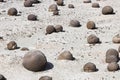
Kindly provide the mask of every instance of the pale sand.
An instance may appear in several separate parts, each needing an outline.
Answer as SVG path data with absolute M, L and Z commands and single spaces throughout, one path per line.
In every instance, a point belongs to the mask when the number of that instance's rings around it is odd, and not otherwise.
M 91 3 L 89 4 L 85 4 L 84 5 L 83 0 L 65 0 L 65 4 L 66 6 L 61 7 L 57 7 L 60 9 L 60 16 L 52 16 L 52 12 L 48 12 L 48 9 L 49 5 L 56 3 L 52 0 L 42 0 L 40 4 L 35 4 L 35 6 L 33 7 L 27 8 L 22 5 L 24 1 L 20 0 L 8 0 L 8 1 L 4 3 L 0 3 L 0 36 L 3 36 L 4 40 L 5 41 L 0 41 L 0 73 L 4 75 L 7 79 L 8 80 L 39 80 L 40 77 L 46 75 L 53 77 L 53 80 L 119 80 L 120 73 L 119 71 L 113 72 L 108 72 L 107 69 L 107 63 L 105 63 L 105 52 L 110 48 L 118 49 L 119 44 L 113 44 L 112 41 L 113 36 L 120 32 L 120 1 L 118 0 L 102 0 L 100 1 L 92 0 L 92 2 L 97 2 L 100 4 L 100 8 L 93 8 L 91 7 Z M 27 51 L 20 51 L 20 49 L 11 51 L 4 49 L 6 48 L 6 44 L 11 40 L 15 40 L 20 47 L 28 47 L 30 50 L 35 49 L 41 50 L 46 56 L 48 61 L 52 63 L 54 67 L 51 69 L 41 72 L 32 72 L 25 69 L 22 65 L 22 58 Z M 54 33 L 49 35 L 45 35 L 45 30 L 48 24 L 56 25 L 59 24 L 63 26 L 65 32 Z M 57 60 L 57 56 L 58 56 L 60 52 L 64 51 L 65 50 L 70 50 L 73 55 L 76 59 L 75 61 L 61 61 Z M 98 68 L 98 72 L 90 73 L 83 72 L 83 65 L 88 62 L 92 62 L 95 63 L 97 68 Z M 87 38 L 90 34 L 94 34 L 98 36 L 100 39 L 102 43 L 94 46 L 90 46 L 87 42 Z M 101 11 L 104 6 L 106 6 L 107 5 L 111 5 L 114 9 L 115 15 L 102 15 Z M 22 12 L 20 16 L 8 16 L 7 14 L 7 10 L 12 7 L 18 8 L 17 9 L 17 10 Z M 96 24 L 98 28 L 99 29 L 93 30 L 89 30 L 86 28 L 86 24 L 89 20 L 93 20 Z M 68 22 L 73 19 L 79 20 L 82 26 L 78 28 L 70 27 Z M 38 17 L 39 21 L 28 21 L 27 19 L 27 15 L 31 13 L 35 13 Z M 71 3 L 76 7 L 73 9 L 68 9 L 67 5 L 70 4 Z M 31 36 L 32 34 L 32 37 L 28 37 Z

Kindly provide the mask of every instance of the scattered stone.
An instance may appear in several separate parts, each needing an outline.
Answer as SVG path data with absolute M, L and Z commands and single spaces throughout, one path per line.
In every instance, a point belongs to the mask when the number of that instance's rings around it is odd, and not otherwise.
M 17 16 L 17 14 L 18 12 L 16 8 L 10 8 L 8 11 L 8 15 L 13 16 Z
M 17 49 L 17 43 L 14 41 L 10 41 L 7 45 L 7 49 L 9 50 L 13 50 Z
M 57 11 L 58 11 L 58 8 L 56 4 L 53 4 L 49 6 L 49 10 L 50 12 Z
M 46 29 L 46 34 L 50 34 L 56 31 L 55 30 L 55 29 L 53 25 L 48 25 Z
M 56 25 L 55 27 L 55 31 L 58 32 L 62 32 L 63 30 L 63 29 L 62 25 Z
M 113 63 L 109 63 L 107 67 L 108 71 L 115 71 L 119 70 L 119 65 L 115 62 L 111 62 Z
M 92 7 L 95 8 L 99 8 L 99 6 L 100 8 L 99 3 L 92 3 Z
M 72 4 L 68 4 L 68 8 L 74 8 L 74 5 Z
M 34 51 L 30 51 L 26 54 L 25 55 L 23 59 L 23 66 L 27 69 L 31 71 L 38 72 L 36 71 L 41 71 L 45 69 L 47 62 L 47 60 L 45 56 L 41 51 L 37 50 L 32 50 Z
M 92 34 L 88 36 L 87 41 L 89 44 L 93 44 L 100 43 L 100 41 L 98 37 L 96 35 Z
M 113 10 L 114 11 L 112 7 L 110 6 L 105 6 L 104 8 L 103 6 L 102 13 L 102 14 L 106 15 L 111 14 L 113 14 Z
M 85 72 L 96 72 L 97 71 L 96 66 L 94 63 L 89 62 L 85 64 L 83 68 Z
M 75 59 L 71 53 L 70 51 L 65 51 L 63 52 L 58 56 L 58 60 L 74 60 Z
M 90 29 L 96 29 L 96 27 L 95 22 L 91 21 L 87 22 L 87 28 Z
M 120 43 L 120 34 L 118 34 L 114 36 L 112 40 L 114 44 L 115 43 Z
M 37 16 L 33 14 L 29 14 L 31 15 L 28 15 L 28 20 L 32 21 L 36 21 L 37 20 Z
M 70 22 L 70 26 L 75 27 L 80 27 L 80 22 L 77 20 L 71 20 Z

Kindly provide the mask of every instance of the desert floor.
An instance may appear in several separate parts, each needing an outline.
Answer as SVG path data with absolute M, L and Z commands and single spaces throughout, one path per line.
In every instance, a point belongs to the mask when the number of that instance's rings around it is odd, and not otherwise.
M 50 5 L 56 3 L 52 0 L 41 0 L 41 3 L 37 4 L 34 4 L 34 7 L 30 7 L 28 8 L 24 7 L 23 2 L 25 1 L 21 0 L 7 0 L 6 2 L 0 3 L 0 37 L 1 35 L 4 39 L 5 40 L 0 40 L 0 73 L 4 75 L 7 79 L 8 80 L 39 80 L 40 77 L 46 75 L 53 77 L 53 80 L 120 80 L 119 78 L 120 74 L 120 71 L 112 72 L 108 72 L 107 67 L 108 64 L 105 61 L 105 55 L 106 51 L 110 48 L 118 49 L 119 44 L 115 44 L 112 42 L 112 38 L 117 34 L 120 32 L 120 1 L 118 0 L 99 0 L 101 1 L 92 0 L 93 3 L 96 2 L 100 4 L 100 8 L 92 8 L 90 3 L 87 4 L 83 3 L 83 0 L 64 0 L 65 6 L 57 6 L 60 10 L 60 16 L 53 16 L 53 14 L 47 10 Z M 47 70 L 40 72 L 32 72 L 25 69 L 22 65 L 22 60 L 23 56 L 28 52 L 26 51 L 21 51 L 20 49 L 14 50 L 7 50 L 6 48 L 6 44 L 12 40 L 16 41 L 19 47 L 26 47 L 30 49 L 31 50 L 35 49 L 40 50 L 46 55 L 47 59 L 51 64 L 48 66 L 50 66 Z M 49 25 L 58 25 L 58 24 L 62 25 L 64 30 L 64 32 L 54 33 L 47 35 L 45 35 L 46 31 L 45 30 L 48 24 Z M 73 55 L 76 59 L 77 60 L 71 61 L 61 60 L 57 60 L 58 55 L 65 50 L 69 50 Z M 86 62 L 93 62 L 99 70 L 97 72 L 89 73 L 83 71 L 83 67 Z M 87 42 L 87 38 L 90 34 L 94 34 L 98 36 L 100 39 L 102 43 L 100 44 L 93 45 L 89 45 Z M 112 6 L 114 10 L 115 14 L 113 15 L 103 15 L 101 12 L 103 7 L 108 5 Z M 8 16 L 7 13 L 8 9 L 12 7 L 15 7 L 19 12 L 20 16 Z M 92 30 L 88 30 L 86 27 L 86 23 L 90 20 L 91 20 L 95 22 L 98 29 Z M 79 21 L 82 26 L 77 28 L 69 26 L 69 22 L 73 19 L 75 19 Z M 38 17 L 38 21 L 28 21 L 26 17 L 30 14 L 36 14 Z M 70 9 L 68 8 L 68 4 L 72 4 L 76 7 L 74 9 Z

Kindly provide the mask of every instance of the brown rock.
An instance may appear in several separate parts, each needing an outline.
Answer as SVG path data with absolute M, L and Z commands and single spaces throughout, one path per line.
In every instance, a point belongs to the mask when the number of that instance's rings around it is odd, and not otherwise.
M 35 72 L 44 70 L 46 66 L 47 60 L 45 56 L 41 51 L 37 50 L 32 50 L 34 51 L 30 51 L 26 54 L 25 55 L 23 59 L 23 66 L 27 69 L 31 71 L 34 71 Z
M 111 62 L 113 63 L 109 63 L 107 67 L 108 71 L 117 71 L 119 69 L 119 65 L 115 62 Z
M 13 50 L 17 49 L 17 43 L 14 41 L 10 41 L 7 45 L 7 49 L 9 50 Z

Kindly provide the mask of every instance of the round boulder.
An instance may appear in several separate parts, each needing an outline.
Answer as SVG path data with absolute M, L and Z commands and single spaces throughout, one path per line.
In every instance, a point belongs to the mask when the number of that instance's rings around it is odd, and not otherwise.
M 113 10 L 114 11 L 112 7 L 110 6 L 105 6 L 104 8 L 103 6 L 102 13 L 102 14 L 106 15 L 111 14 L 113 14 Z
M 14 41 L 10 41 L 7 45 L 7 49 L 9 50 L 13 50 L 17 49 L 17 43 Z
M 49 10 L 50 12 L 57 11 L 58 11 L 58 8 L 56 4 L 53 4 L 49 6 Z
M 36 21 L 37 20 L 37 16 L 33 14 L 29 14 L 31 15 L 28 15 L 27 19 L 31 21 Z
M 107 67 L 108 71 L 117 71 L 119 69 L 119 65 L 115 62 L 111 62 L 113 63 L 109 63 Z
M 17 16 L 17 14 L 18 12 L 16 8 L 10 8 L 8 11 L 8 15 L 13 16 Z
M 95 8 L 99 8 L 99 6 L 100 8 L 99 3 L 92 3 L 92 7 Z
M 46 34 L 50 34 L 56 31 L 55 30 L 55 29 L 53 25 L 48 25 L 46 29 Z
M 45 56 L 41 51 L 37 50 L 31 50 L 33 51 L 29 51 L 28 53 L 24 55 L 23 60 L 23 66 L 27 69 L 31 71 L 38 72 L 36 71 L 41 71 L 45 69 L 47 62 L 47 60 Z
M 71 53 L 70 51 L 65 51 L 63 52 L 58 56 L 58 60 L 74 60 L 75 59 Z
M 77 20 L 71 20 L 70 22 L 70 26 L 75 27 L 80 27 L 80 22 Z
M 112 40 L 114 44 L 115 43 L 120 43 L 120 34 L 118 34 L 114 36 Z
M 90 29 L 95 29 L 96 27 L 95 22 L 91 21 L 88 21 L 87 24 L 87 28 Z
M 62 32 L 63 30 L 63 29 L 62 25 L 56 25 L 55 27 L 55 31 L 58 32 Z
M 100 43 L 100 41 L 98 37 L 96 35 L 92 34 L 88 36 L 87 41 L 89 44 L 93 44 Z
M 85 64 L 83 68 L 85 72 L 96 72 L 97 71 L 96 66 L 94 63 L 89 62 Z

